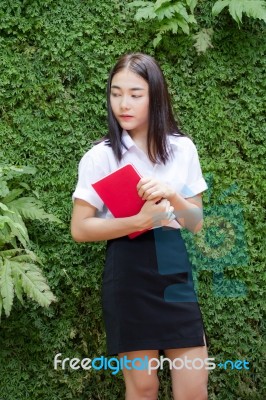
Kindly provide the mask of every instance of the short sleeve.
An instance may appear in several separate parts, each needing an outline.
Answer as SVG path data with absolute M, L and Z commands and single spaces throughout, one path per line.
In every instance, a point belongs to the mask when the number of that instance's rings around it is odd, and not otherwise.
M 185 182 L 183 187 L 181 191 L 181 195 L 185 198 L 192 197 L 204 191 L 208 188 L 207 184 L 202 174 L 198 153 L 196 147 L 192 141 L 190 141 L 190 144 L 187 168 L 187 174 Z
M 83 156 L 79 164 L 78 171 L 78 181 L 74 192 L 72 196 L 73 200 L 75 198 L 81 199 L 89 203 L 100 211 L 102 211 L 104 204 L 103 202 L 91 185 L 93 183 L 100 179 L 104 174 L 101 167 L 98 164 L 97 160 L 94 155 L 92 149 Z

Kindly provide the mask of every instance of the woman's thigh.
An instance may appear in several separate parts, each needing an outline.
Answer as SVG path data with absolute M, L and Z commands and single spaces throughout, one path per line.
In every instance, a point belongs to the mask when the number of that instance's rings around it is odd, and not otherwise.
M 164 350 L 165 356 L 172 361 L 174 361 L 171 369 L 172 385 L 174 400 L 206 400 L 208 397 L 207 391 L 208 377 L 208 371 L 205 367 L 204 359 L 208 358 L 207 346 L 202 346 L 177 349 L 170 349 Z
M 132 361 L 134 360 L 133 364 L 134 368 L 123 368 L 123 373 L 125 381 L 126 389 L 126 398 L 131 399 L 137 398 L 136 395 L 140 398 L 147 395 L 147 398 L 155 399 L 158 393 L 159 386 L 159 382 L 157 374 L 157 367 L 151 370 L 147 369 L 138 369 L 142 365 L 144 365 L 144 361 L 145 359 L 145 367 L 149 362 L 153 366 L 152 358 L 158 359 L 159 352 L 156 350 L 143 350 L 139 351 L 134 351 L 117 354 L 119 358 L 124 358 L 131 361 L 128 363 L 128 367 L 130 366 Z M 154 365 L 157 365 L 156 361 L 154 361 Z M 141 359 L 142 361 L 135 359 Z

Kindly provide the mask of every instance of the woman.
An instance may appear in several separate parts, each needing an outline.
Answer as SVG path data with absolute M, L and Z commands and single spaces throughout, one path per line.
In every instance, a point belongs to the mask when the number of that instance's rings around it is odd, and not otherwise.
M 107 136 L 84 155 L 79 166 L 79 179 L 74 195 L 74 205 L 71 228 L 73 239 L 82 242 L 107 240 L 106 262 L 103 277 L 103 308 L 107 339 L 108 355 L 126 356 L 129 361 L 146 356 L 150 360 L 157 357 L 162 352 L 170 361 L 179 358 L 192 360 L 196 358 L 202 360 L 208 357 L 203 322 L 193 285 L 191 268 L 180 232 L 182 226 L 196 233 L 202 226 L 202 204 L 201 193 L 208 187 L 202 176 L 196 148 L 191 140 L 180 132 L 174 119 L 166 85 L 161 69 L 153 58 L 145 54 L 137 53 L 123 56 L 114 67 L 109 76 L 107 92 L 109 132 Z M 114 218 L 93 189 L 90 184 L 128 163 L 132 163 L 142 176 L 136 188 L 140 197 L 146 201 L 138 214 L 127 218 Z M 171 369 L 173 395 L 175 400 L 207 400 L 207 370 L 203 368 L 184 368 Z M 157 400 L 159 384 L 156 368 L 150 373 L 146 370 L 123 368 L 126 388 L 126 400 Z M 134 239 L 129 239 L 127 235 L 133 232 L 150 229 Z M 176 221 L 171 221 L 173 211 L 176 217 Z M 158 219 L 161 225 L 158 229 Z

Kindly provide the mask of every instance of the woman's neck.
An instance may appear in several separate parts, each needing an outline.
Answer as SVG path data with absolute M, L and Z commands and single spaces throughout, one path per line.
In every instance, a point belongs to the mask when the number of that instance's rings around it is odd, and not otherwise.
M 139 132 L 134 132 L 130 131 L 128 132 L 132 139 L 138 147 L 142 150 L 147 154 L 148 152 L 147 137 L 147 133 Z
M 128 133 L 139 149 L 141 149 L 149 158 L 148 149 L 148 142 L 147 137 L 148 137 L 147 133 L 135 132 L 133 133 L 128 131 Z

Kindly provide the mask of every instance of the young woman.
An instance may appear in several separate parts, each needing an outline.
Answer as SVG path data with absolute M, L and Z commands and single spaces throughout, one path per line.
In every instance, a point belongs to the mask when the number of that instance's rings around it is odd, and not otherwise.
M 174 119 L 166 85 L 161 69 L 153 58 L 145 54 L 137 53 L 123 56 L 112 69 L 109 77 L 107 91 L 109 132 L 107 136 L 84 155 L 79 165 L 79 179 L 74 195 L 74 203 L 71 230 L 74 241 L 83 242 L 107 240 L 106 262 L 103 277 L 103 308 L 107 339 L 108 355 L 126 356 L 129 361 L 138 358 L 157 358 L 162 352 L 170 360 L 180 359 L 189 360 L 188 366 L 172 368 L 171 372 L 173 396 L 175 400 L 207 400 L 207 371 L 192 360 L 204 361 L 208 356 L 203 322 L 193 285 L 191 265 L 180 232 L 181 226 L 197 233 L 202 228 L 202 204 L 201 193 L 208 188 L 202 175 L 196 148 L 191 140 L 180 132 Z M 136 188 L 140 197 L 146 201 L 138 214 L 125 218 L 114 218 L 90 184 L 131 162 L 142 176 Z M 126 388 L 126 400 L 155 400 L 158 396 L 159 383 L 156 369 L 150 373 L 146 370 L 123 368 Z M 128 234 L 145 229 L 150 229 L 132 240 Z M 172 221 L 173 211 L 177 219 Z

